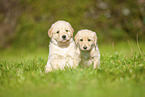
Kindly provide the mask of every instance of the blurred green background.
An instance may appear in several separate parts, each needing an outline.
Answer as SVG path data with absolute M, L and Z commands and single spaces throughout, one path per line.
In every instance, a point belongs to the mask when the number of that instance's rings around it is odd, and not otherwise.
M 0 47 L 1 49 L 10 48 L 23 48 L 21 47 L 33 49 L 35 48 L 42 47 L 47 48 L 48 46 L 49 40 L 50 40 L 47 34 L 48 29 L 50 28 L 51 24 L 58 20 L 64 20 L 70 22 L 75 31 L 74 35 L 76 34 L 78 30 L 84 29 L 88 29 L 92 30 L 96 32 L 98 36 L 98 42 L 102 44 L 103 43 L 105 43 L 117 41 L 122 41 L 131 40 L 136 41 L 136 37 L 138 33 L 139 37 L 139 42 L 140 40 L 144 41 L 145 33 L 145 1 L 143 0 L 0 0 Z

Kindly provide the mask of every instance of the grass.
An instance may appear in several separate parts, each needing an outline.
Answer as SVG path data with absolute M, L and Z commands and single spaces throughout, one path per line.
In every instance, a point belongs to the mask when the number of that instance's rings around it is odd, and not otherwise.
M 122 42 L 113 44 L 111 43 L 100 45 L 99 46 L 101 54 L 101 69 L 92 70 L 92 68 L 81 68 L 79 67 L 75 69 L 66 69 L 66 71 L 60 71 L 60 70 L 46 74 L 44 72 L 44 67 L 47 61 L 48 51 L 46 48 L 40 48 L 32 51 L 24 49 L 20 49 L 16 50 L 17 49 L 4 50 L 0 51 L 0 97 L 42 97 L 46 96 L 51 97 L 81 97 L 79 96 L 86 97 L 141 97 L 145 97 L 145 58 L 144 54 L 145 48 L 145 42 L 139 42 L 142 53 L 141 55 L 135 42 L 130 42 L 130 46 L 127 42 Z

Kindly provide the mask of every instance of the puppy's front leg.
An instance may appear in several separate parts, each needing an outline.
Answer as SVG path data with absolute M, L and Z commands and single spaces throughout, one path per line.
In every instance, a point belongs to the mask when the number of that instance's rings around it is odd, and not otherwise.
M 93 67 L 94 65 L 93 69 L 97 68 L 95 67 L 99 68 L 100 66 L 100 58 L 96 58 L 94 61 Z
M 73 65 L 74 63 L 74 67 L 77 67 L 79 64 L 81 60 L 82 59 L 76 58 L 75 57 L 74 61 Z
M 51 72 L 52 70 L 52 66 L 51 66 L 49 61 L 48 61 L 46 66 L 45 67 L 45 73 Z
M 74 62 L 75 63 L 73 63 L 75 68 L 76 67 L 79 65 L 79 64 L 81 60 L 79 47 L 76 47 L 75 50 L 74 60 L 73 58 Z

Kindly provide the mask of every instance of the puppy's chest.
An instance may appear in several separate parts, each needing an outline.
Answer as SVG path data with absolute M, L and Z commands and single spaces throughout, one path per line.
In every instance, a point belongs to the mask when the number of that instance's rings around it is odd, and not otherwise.
M 50 52 L 49 50 L 50 54 L 51 55 L 56 55 L 64 57 L 73 57 L 74 55 L 74 46 L 71 45 L 67 48 L 62 48 L 55 46 L 51 47 Z
M 58 49 L 58 52 L 56 52 L 60 55 L 66 56 L 71 55 L 72 57 L 74 50 L 71 48 L 65 48 L 61 49 Z
M 81 55 L 81 64 L 83 65 L 87 65 L 88 66 L 92 64 L 93 60 L 93 58 L 91 57 L 89 52 L 82 52 Z
M 82 52 L 81 54 L 81 58 L 88 60 L 90 57 L 90 53 L 87 52 L 87 53 Z

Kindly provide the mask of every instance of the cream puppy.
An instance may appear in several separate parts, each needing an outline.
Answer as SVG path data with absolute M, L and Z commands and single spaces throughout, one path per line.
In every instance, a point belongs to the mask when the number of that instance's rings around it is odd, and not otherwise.
M 51 39 L 49 46 L 49 53 L 47 65 L 45 67 L 45 72 L 48 73 L 46 72 L 51 72 L 53 70 L 57 70 L 59 69 L 64 70 L 64 67 L 74 67 L 79 63 L 74 63 L 78 61 L 75 60 L 75 52 L 76 48 L 75 43 L 73 39 L 73 33 L 74 31 L 72 27 L 68 22 L 64 21 L 58 21 L 54 23 L 48 31 L 48 34 Z
M 93 64 L 93 66 L 94 70 L 97 66 L 99 69 L 100 63 L 100 54 L 99 49 L 97 43 L 97 37 L 96 33 L 90 30 L 84 29 L 86 30 L 82 30 L 78 31 L 78 32 L 75 37 L 76 47 L 77 45 L 77 50 L 80 54 L 80 56 L 81 60 L 80 65 L 85 66 L 89 66 Z

